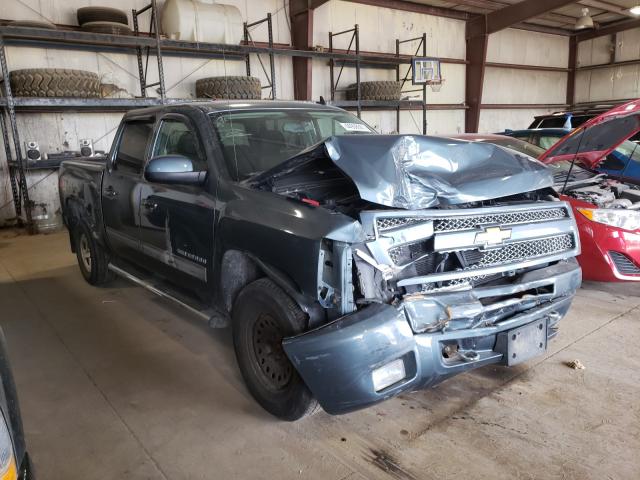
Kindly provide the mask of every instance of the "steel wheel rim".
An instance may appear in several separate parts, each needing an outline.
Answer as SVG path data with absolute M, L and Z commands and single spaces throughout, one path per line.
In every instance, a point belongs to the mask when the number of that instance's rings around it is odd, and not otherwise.
M 257 319 L 253 327 L 253 348 L 255 357 L 264 383 L 274 390 L 283 390 L 290 382 L 293 375 L 293 368 L 288 359 L 282 346 L 283 335 L 274 318 L 268 314 L 261 314 Z
M 85 234 L 81 234 L 80 239 L 80 255 L 83 265 L 87 272 L 91 272 L 91 267 L 92 263 L 91 256 L 91 251 L 89 246 L 89 242 Z

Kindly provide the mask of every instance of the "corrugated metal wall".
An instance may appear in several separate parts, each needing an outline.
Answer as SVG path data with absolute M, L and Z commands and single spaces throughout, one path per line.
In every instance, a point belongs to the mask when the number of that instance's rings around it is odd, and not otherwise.
M 328 47 L 328 31 L 341 31 L 359 24 L 362 51 L 395 52 L 395 40 L 427 35 L 427 55 L 465 60 L 465 26 L 464 21 L 333 0 L 314 11 L 314 44 Z M 95 149 L 108 150 L 121 115 L 117 113 L 66 113 L 20 114 L 18 120 L 22 141 L 36 140 L 44 153 L 79 149 L 79 139 L 89 138 L 95 140 Z M 8 47 L 9 69 L 43 67 L 76 68 L 97 72 L 105 83 L 114 83 L 120 90 L 117 95 L 126 96 L 139 95 L 136 56 L 117 53 L 14 47 Z M 564 103 L 566 74 L 489 67 L 486 74 L 483 103 Z M 490 36 L 488 62 L 567 66 L 567 38 L 509 29 Z M 40 20 L 44 18 L 55 23 L 76 25 L 76 8 L 90 4 L 105 4 L 128 11 L 145 6 L 149 0 L 50 0 L 35 2 L 20 0 L 2 0 L 2 18 Z M 164 56 L 165 81 L 169 97 L 194 98 L 196 79 L 208 76 L 245 74 L 244 62 Z M 288 0 L 220 0 L 238 7 L 244 19 L 251 22 L 265 17 L 270 12 L 274 15 L 274 42 L 289 44 Z M 465 99 L 465 65 L 447 63 L 441 66 L 445 82 L 440 92 L 427 91 L 427 103 L 432 104 L 462 104 Z M 544 109 L 485 110 L 481 114 L 480 130 L 485 132 L 526 127 L 535 114 L 545 113 Z M 464 109 L 430 110 L 427 115 L 429 134 L 454 133 L 464 131 Z M 290 57 L 275 57 L 278 98 L 293 99 L 292 62 Z M 329 70 L 326 60 L 313 60 L 313 98 L 330 97 Z M 362 118 L 383 133 L 396 132 L 396 113 L 392 111 L 365 111 Z M 55 173 L 32 189 L 32 198 L 37 202 L 47 202 L 57 209 L 57 181 Z M 422 111 L 402 111 L 399 130 L 403 133 L 420 133 L 422 128 Z M 361 80 L 396 79 L 394 70 L 364 68 Z M 0 205 L 10 202 L 11 196 L 6 173 L 0 170 Z M 342 88 L 355 81 L 355 69 L 346 68 L 339 83 Z M 251 31 L 255 41 L 267 41 L 266 24 Z M 260 77 L 264 86 L 266 79 L 256 57 L 252 55 L 252 74 Z M 14 214 L 10 205 L 0 210 L 0 225 Z M 336 39 L 336 48 L 347 48 L 348 36 Z M 30 174 L 29 185 L 42 180 L 43 173 Z M 414 53 L 417 44 L 403 45 L 402 53 Z M 155 65 L 151 62 L 149 82 L 155 81 Z M 414 88 L 408 83 L 404 90 Z
M 486 67 L 482 103 L 503 105 L 514 104 L 564 104 L 566 100 L 567 73 L 561 72 L 515 69 L 496 67 Z M 512 29 L 507 29 L 489 36 L 487 62 L 564 68 L 568 66 L 569 37 Z M 497 132 L 506 129 L 526 128 L 531 122 L 534 116 L 546 113 L 554 109 L 542 108 L 486 109 L 481 110 L 479 132 Z
M 348 30 L 358 23 L 360 31 L 360 48 L 364 51 L 395 53 L 395 41 L 417 37 L 427 33 L 427 56 L 465 60 L 465 22 L 458 20 L 333 0 L 314 10 L 314 45 L 328 46 L 328 33 Z M 464 104 L 465 65 L 442 64 L 442 75 L 446 80 L 440 92 L 427 91 L 427 103 L 432 104 Z M 464 109 L 431 111 L 427 113 L 428 133 L 434 134 L 464 131 Z M 328 97 L 330 90 L 329 71 L 326 60 L 313 60 L 313 98 Z M 367 111 L 363 113 L 363 119 L 383 133 L 396 132 L 396 112 Z M 400 133 L 422 133 L 422 113 L 418 111 L 402 111 L 400 121 Z M 361 72 L 361 81 L 378 80 L 395 80 L 395 70 L 363 68 Z M 343 88 L 355 82 L 355 68 L 344 68 L 338 87 Z M 350 33 L 334 38 L 334 48 L 347 49 L 350 38 Z M 414 54 L 419 42 L 402 45 L 401 54 Z M 409 80 L 404 90 L 415 88 Z M 403 78 L 408 66 L 400 70 Z
M 640 64 L 617 66 L 591 70 L 578 71 L 576 75 L 576 103 L 608 101 L 612 100 L 636 98 L 640 96 Z M 616 62 L 635 61 L 640 60 L 640 28 L 619 32 L 615 37 L 606 36 L 583 42 L 578 45 L 578 67 L 608 64 L 612 59 Z M 615 45 L 615 56 L 611 57 Z
M 43 153 L 54 153 L 66 150 L 79 150 L 79 140 L 89 138 L 95 141 L 94 147 L 99 150 L 108 150 L 123 113 L 65 113 L 22 113 L 17 116 L 22 141 L 37 140 Z M 140 95 L 136 55 L 118 53 L 20 47 L 11 47 L 7 47 L 7 59 L 10 70 L 25 68 L 74 68 L 92 71 L 99 74 L 103 83 L 113 83 L 121 90 L 116 96 L 130 97 Z M 148 4 L 150 0 L 50 0 L 38 2 L 27 2 L 16 0 L 0 0 L 2 6 L 0 17 L 6 19 L 48 20 L 58 24 L 77 25 L 76 8 L 89 5 L 108 5 L 130 13 L 133 8 L 139 9 Z M 195 98 L 195 81 L 199 78 L 222 75 L 245 75 L 245 61 L 230 61 L 172 57 L 167 55 L 163 58 L 167 96 L 178 98 Z M 245 21 L 251 22 L 264 18 L 269 12 L 273 14 L 274 42 L 290 44 L 288 12 L 284 7 L 286 0 L 225 0 L 219 3 L 232 4 L 239 8 Z M 28 185 L 36 185 L 30 189 L 30 196 L 36 203 L 45 202 L 54 210 L 59 209 L 56 173 L 44 179 L 48 172 L 28 172 Z M 279 97 L 285 99 L 293 98 L 292 62 L 290 57 L 277 56 L 276 61 L 276 85 Z M 1 169 L 7 164 L 4 160 L 0 164 L 0 206 L 10 203 L 0 210 L 0 226 L 14 215 L 7 173 Z M 268 40 L 266 24 L 253 28 L 251 35 L 256 42 Z M 253 75 L 261 79 L 263 85 L 268 84 L 255 54 L 251 66 Z M 157 69 L 152 55 L 150 62 L 148 84 L 157 81 Z M 148 29 L 148 12 L 140 21 Z M 158 96 L 154 89 L 149 89 L 148 96 Z M 263 58 L 268 71 L 268 56 Z M 262 94 L 267 97 L 270 91 L 266 88 Z

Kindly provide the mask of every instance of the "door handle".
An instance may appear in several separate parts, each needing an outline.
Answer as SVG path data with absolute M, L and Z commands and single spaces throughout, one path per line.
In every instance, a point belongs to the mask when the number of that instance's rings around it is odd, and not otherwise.
M 119 194 L 118 193 L 113 187 L 114 186 L 108 186 L 105 190 L 105 195 L 111 197 L 115 197 Z
M 147 209 L 151 210 L 155 210 L 158 206 L 158 204 L 147 199 L 146 199 L 142 201 L 142 206 Z

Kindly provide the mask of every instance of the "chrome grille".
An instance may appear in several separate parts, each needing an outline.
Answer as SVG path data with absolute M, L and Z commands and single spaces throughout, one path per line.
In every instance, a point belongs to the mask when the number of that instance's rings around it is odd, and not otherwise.
M 419 223 L 427 222 L 428 220 L 424 218 L 418 217 L 380 217 L 382 218 L 377 218 L 376 223 L 378 231 L 386 231 L 391 230 L 397 228 L 410 226 Z
M 434 219 L 434 231 L 438 232 L 468 230 L 477 228 L 478 226 L 490 224 L 504 225 L 508 225 L 532 223 L 562 219 L 568 217 L 568 213 L 565 208 L 551 208 L 549 209 L 538 209 L 522 211 L 498 213 L 438 219 Z
M 470 269 L 496 265 L 551 255 L 570 250 L 574 248 L 574 242 L 572 234 L 565 234 L 563 235 L 528 241 L 509 244 L 499 248 L 484 251 L 483 255 L 479 261 L 469 267 Z

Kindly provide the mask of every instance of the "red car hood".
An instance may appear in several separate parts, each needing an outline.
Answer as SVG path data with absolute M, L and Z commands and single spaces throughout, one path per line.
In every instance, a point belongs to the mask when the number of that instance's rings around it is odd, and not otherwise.
M 640 131 L 640 99 L 638 99 L 614 108 L 590 120 L 574 130 L 555 144 L 538 159 L 544 163 L 551 163 L 566 160 L 572 161 L 574 157 L 587 168 L 595 168 L 604 158 L 624 141 L 628 139 Z

